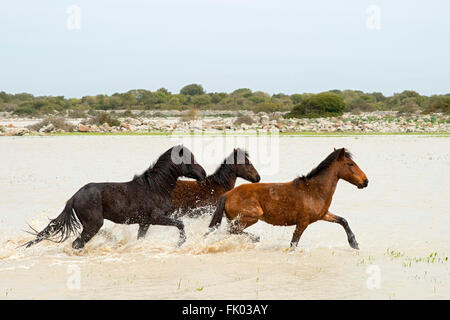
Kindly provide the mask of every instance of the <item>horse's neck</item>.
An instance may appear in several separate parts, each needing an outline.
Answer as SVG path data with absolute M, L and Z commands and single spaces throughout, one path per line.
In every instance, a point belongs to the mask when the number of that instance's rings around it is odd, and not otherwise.
M 170 196 L 172 192 L 175 188 L 177 180 L 181 175 L 176 167 L 171 167 L 167 170 L 152 170 L 147 173 L 147 180 L 159 183 L 157 187 L 161 188 Z M 154 184 L 149 184 L 152 185 Z
M 315 190 L 314 195 L 321 200 L 322 200 L 329 205 L 336 189 L 337 184 L 339 179 L 334 168 L 330 167 L 325 170 L 321 173 L 311 178 L 307 182 L 310 186 L 314 186 Z
M 214 174 L 208 177 L 208 178 L 211 182 L 211 184 L 216 185 L 218 185 L 222 187 L 227 191 L 231 190 L 234 186 L 237 178 L 236 173 L 235 171 L 230 168 L 225 168 L 221 166 Z M 223 171 L 227 171 L 226 173 Z M 226 177 L 226 179 L 223 178 Z

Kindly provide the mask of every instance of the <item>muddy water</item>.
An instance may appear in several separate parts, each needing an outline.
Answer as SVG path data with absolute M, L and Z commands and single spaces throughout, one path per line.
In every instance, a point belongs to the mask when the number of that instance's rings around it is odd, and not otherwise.
M 448 257 L 450 253 L 450 210 L 448 200 L 450 192 L 450 139 L 439 137 L 399 136 L 336 137 L 284 137 L 263 143 L 258 147 L 251 138 L 242 137 L 214 138 L 210 137 L 176 138 L 141 136 L 79 136 L 75 137 L 5 137 L 0 139 L 0 299 L 54 299 L 90 298 L 107 299 L 129 298 L 140 299 L 375 299 L 450 299 L 450 278 Z M 325 222 L 313 223 L 304 233 L 296 250 L 288 250 L 294 227 L 276 227 L 260 222 L 247 230 L 262 237 L 260 243 L 254 243 L 244 236 L 228 236 L 224 225 L 207 239 L 202 237 L 211 218 L 210 210 L 200 219 L 184 219 L 188 240 L 180 249 L 176 246 L 178 234 L 175 228 L 152 226 L 145 240 L 136 240 L 137 226 L 127 226 L 105 223 L 100 233 L 81 251 L 72 251 L 71 240 L 61 244 L 43 242 L 29 249 L 15 248 L 31 238 L 25 231 L 27 222 L 39 230 L 61 211 L 66 200 L 86 182 L 127 181 L 136 173 L 142 172 L 158 155 L 177 142 L 190 146 L 208 172 L 212 172 L 220 161 L 231 151 L 230 145 L 247 146 L 256 168 L 260 169 L 263 181 L 287 181 L 308 171 L 322 160 L 336 147 L 348 147 L 370 180 L 369 187 L 362 191 L 342 180 L 339 184 L 330 211 L 347 218 L 360 244 L 359 252 L 349 248 L 344 230 L 338 225 Z M 270 151 L 259 152 L 265 145 L 270 145 Z

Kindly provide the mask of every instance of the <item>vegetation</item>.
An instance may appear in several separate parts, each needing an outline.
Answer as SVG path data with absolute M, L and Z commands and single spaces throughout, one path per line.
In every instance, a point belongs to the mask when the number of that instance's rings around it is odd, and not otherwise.
M 323 117 L 340 116 L 344 113 L 346 106 L 343 98 L 334 93 L 330 92 L 323 92 L 309 97 L 303 100 L 298 104 L 294 106 L 293 110 L 286 115 L 287 118 L 312 118 Z
M 255 121 L 251 116 L 247 115 L 242 115 L 238 117 L 237 117 L 235 121 L 234 120 L 234 125 L 238 125 L 239 126 L 243 124 L 252 125 Z
M 186 113 L 182 115 L 180 120 L 183 121 L 187 121 L 194 120 L 198 119 L 198 109 L 191 109 Z
M 73 131 L 74 127 L 75 126 L 68 122 L 63 118 L 57 117 L 48 117 L 43 120 L 35 124 L 28 126 L 28 129 L 36 131 L 38 131 L 42 129 L 50 126 L 57 130 L 63 130 L 67 132 Z
M 443 95 L 423 96 L 414 91 L 408 90 L 386 97 L 381 92 L 366 93 L 355 90 L 333 90 L 319 94 L 303 93 L 297 93 L 289 95 L 281 93 L 271 95 L 261 91 L 253 91 L 247 88 L 238 89 L 230 93 L 220 92 L 207 93 L 200 84 L 191 84 L 182 88 L 179 93 L 172 93 L 164 88 L 153 91 L 140 89 L 108 95 L 85 96 L 81 98 L 66 98 L 62 96 L 34 96 L 28 93 L 10 94 L 0 91 L 0 112 L 5 111 L 10 112 L 18 116 L 44 116 L 48 115 L 65 117 L 82 118 L 102 110 L 116 111 L 121 110 L 131 114 L 130 110 L 214 110 L 250 110 L 256 112 L 292 111 L 291 116 L 339 115 L 344 111 L 356 113 L 380 110 L 395 110 L 404 113 L 422 112 L 427 113 L 439 112 L 450 114 L 450 94 Z
M 110 126 L 120 126 L 120 121 L 115 118 L 110 114 L 105 112 L 99 112 L 95 114 L 87 121 L 87 124 L 100 126 L 106 123 Z

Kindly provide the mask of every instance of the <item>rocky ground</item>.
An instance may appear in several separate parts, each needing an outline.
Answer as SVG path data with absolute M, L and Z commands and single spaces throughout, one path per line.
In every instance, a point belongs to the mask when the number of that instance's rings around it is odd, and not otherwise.
M 193 114 L 188 112 L 170 111 L 158 111 L 141 113 L 133 112 L 132 116 L 118 118 L 120 125 L 112 126 L 106 123 L 100 125 L 90 124 L 84 119 L 64 119 L 72 128 L 64 130 L 50 123 L 40 127 L 35 125 L 41 123 L 43 119 L 33 118 L 18 118 L 5 114 L 0 115 L 0 135 L 7 136 L 18 136 L 34 134 L 50 134 L 72 132 L 114 133 L 194 133 L 251 133 L 255 132 L 262 133 L 276 132 L 287 133 L 314 132 L 329 133 L 337 132 L 360 133 L 450 133 L 450 119 L 449 115 L 437 114 L 425 115 L 421 114 L 401 115 L 394 111 L 383 112 L 379 111 L 375 112 L 356 114 L 346 113 L 342 116 L 338 117 L 310 119 L 284 119 L 282 112 L 268 113 L 261 112 L 257 114 L 247 111 L 236 112 L 230 111 L 203 111 Z

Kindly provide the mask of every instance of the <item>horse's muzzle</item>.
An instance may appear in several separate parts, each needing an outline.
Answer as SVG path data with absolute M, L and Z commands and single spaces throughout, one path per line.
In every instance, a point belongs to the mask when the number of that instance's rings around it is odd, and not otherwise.
M 207 175 L 205 170 L 203 168 L 202 171 L 199 176 L 198 174 L 197 177 L 195 179 L 198 181 L 202 181 L 206 179 Z
M 257 175 L 253 180 L 252 178 L 252 183 L 258 183 L 261 179 L 260 175 Z
M 368 182 L 369 182 L 367 178 L 363 181 L 363 183 L 358 185 L 358 188 L 361 189 L 362 189 L 368 186 Z

